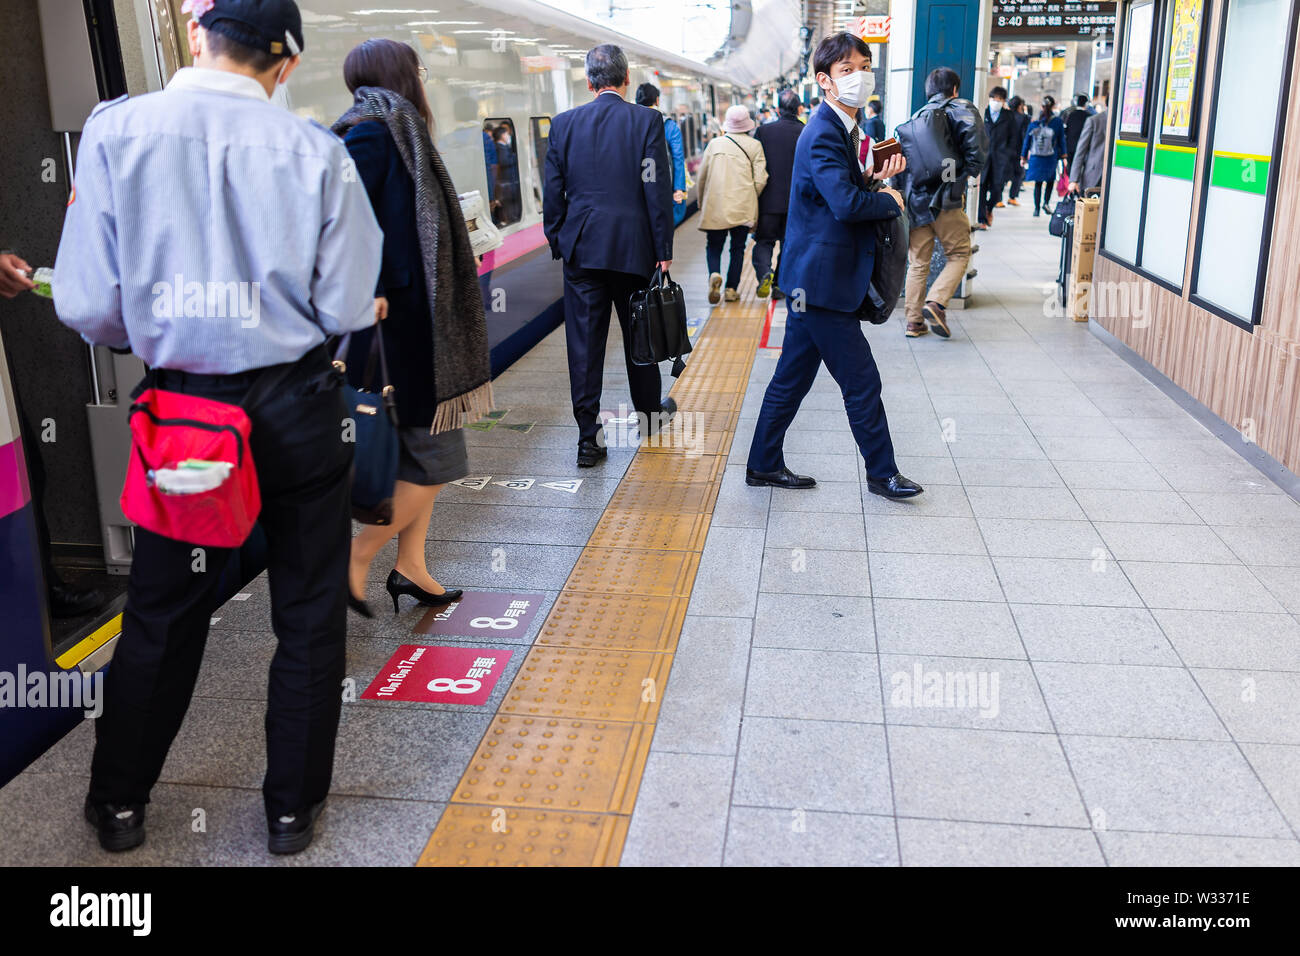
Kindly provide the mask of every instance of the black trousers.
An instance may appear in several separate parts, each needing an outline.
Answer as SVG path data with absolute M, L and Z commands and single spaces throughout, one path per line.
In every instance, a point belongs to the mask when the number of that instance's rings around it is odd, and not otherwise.
M 979 221 L 985 224 L 989 224 L 989 214 L 1002 199 L 1003 182 L 994 180 L 986 174 L 985 178 L 981 183 L 980 190 Z
M 728 229 L 706 230 L 706 263 L 710 273 L 720 273 L 722 252 L 730 236 L 729 262 L 724 284 L 726 289 L 737 289 L 743 268 L 744 250 L 750 227 L 742 225 Z
M 752 264 L 759 283 L 769 272 L 775 275 L 780 260 L 774 261 L 774 250 L 777 242 L 783 242 L 788 215 L 784 213 L 760 214 L 754 234 L 755 241 L 752 253 Z
M 1013 199 L 1017 199 L 1023 185 L 1025 170 L 1017 161 L 1013 169 L 1013 174 L 1009 191 L 1009 198 Z
M 325 798 L 330 786 L 345 667 L 346 594 L 350 539 L 349 475 L 354 446 L 344 438 L 343 422 L 349 412 L 323 346 L 305 356 L 258 407 L 248 411 L 253 426 L 250 444 L 263 500 L 260 521 L 267 539 L 273 628 L 278 642 L 270 669 L 265 727 L 268 762 L 263 789 L 268 817 L 292 813 Z M 223 568 L 236 552 L 232 549 L 200 548 L 137 528 L 121 636 L 105 679 L 103 712 L 97 720 L 90 789 L 91 800 L 119 804 L 146 803 L 187 710 L 200 667 Z M 238 404 L 252 383 L 252 375 L 200 376 L 157 370 L 157 386 Z
M 565 262 L 564 266 L 566 329 L 566 337 L 573 409 L 581 439 L 595 439 L 600 428 L 599 418 L 604 366 L 611 307 L 616 311 L 622 332 L 627 370 L 634 410 L 648 414 L 658 412 L 662 401 L 659 365 L 640 366 L 633 363 L 630 356 L 630 298 L 633 293 L 647 287 L 649 277 L 609 270 L 584 269 Z

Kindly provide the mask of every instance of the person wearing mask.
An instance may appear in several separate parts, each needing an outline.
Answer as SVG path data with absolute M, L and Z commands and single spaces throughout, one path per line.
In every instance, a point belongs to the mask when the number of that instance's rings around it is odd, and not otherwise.
M 725 300 L 729 302 L 739 300 L 738 288 L 749 230 L 755 226 L 758 218 L 760 196 L 769 180 L 763 146 L 748 133 L 756 127 L 746 107 L 738 104 L 728 108 L 724 117 L 723 135 L 710 142 L 704 153 L 697 176 L 700 217 L 699 229 L 707 234 L 706 259 L 710 275 L 708 302 L 718 304 L 724 280 L 720 270 L 723 246 L 730 240 L 730 259 L 726 277 Z
M 905 173 L 901 182 L 909 217 L 909 267 L 905 287 L 906 336 L 917 337 L 932 331 L 945 339 L 951 335 L 946 319 L 946 307 L 966 273 L 970 257 L 970 224 L 965 208 L 967 180 L 980 176 L 988 163 L 989 141 L 982 117 L 972 101 L 959 98 L 959 77 L 951 68 L 938 67 L 926 77 L 925 90 L 929 100 L 921 109 L 938 111 L 947 127 L 946 142 L 957 150 L 951 177 L 945 172 L 941 180 L 920 183 Z M 932 255 L 936 240 L 941 244 L 947 261 L 927 293 Z M 944 149 L 938 144 L 932 144 L 935 150 Z
M 673 171 L 673 210 L 674 226 L 678 225 L 685 219 L 686 181 L 685 156 L 682 133 L 676 121 L 670 115 L 662 114 L 665 138 L 668 149 L 671 167 Z M 648 82 L 640 85 L 636 92 L 636 103 L 657 110 L 661 92 L 658 87 Z
M 979 216 L 979 227 L 987 229 L 992 223 L 992 209 L 1003 206 L 1002 191 L 1006 183 L 1013 178 L 1013 169 L 1018 166 L 1017 158 L 1020 142 L 1018 125 L 1013 113 L 1006 107 L 1007 92 L 1002 86 L 995 86 L 990 92 L 989 101 L 984 114 L 984 122 L 989 141 L 988 164 L 981 181 Z
M 70 201 L 55 265 L 54 304 L 59 318 L 93 344 L 130 349 L 151 369 L 142 384 L 244 407 L 252 423 L 250 447 L 262 499 L 259 520 L 267 541 L 272 623 L 278 644 L 270 666 L 266 720 L 266 771 L 263 787 L 271 853 L 295 853 L 307 847 L 330 787 L 345 672 L 348 550 L 351 535 L 349 478 L 354 447 L 339 426 L 350 414 L 324 340 L 374 325 L 383 236 L 346 150 L 336 135 L 270 102 L 275 87 L 290 80 L 303 46 L 301 14 L 292 0 L 208 0 L 194 5 L 186 34 L 194 66 L 178 70 L 161 91 L 99 105 L 85 124 L 77 157 L 75 197 Z M 121 634 L 106 678 L 85 812 L 105 850 L 123 851 L 143 843 L 145 806 L 191 700 L 223 571 L 238 549 L 206 547 L 202 570 L 196 570 L 194 545 L 137 527 Z M 261 296 L 257 323 L 235 315 L 158 317 L 155 287 L 178 276 L 189 285 L 248 283 Z
M 1021 145 L 1027 132 L 1030 119 L 1026 105 L 1020 96 L 1014 96 L 1008 103 L 1008 107 L 1015 122 L 1015 142 Z M 1018 161 L 1013 160 L 1012 167 L 1012 173 L 1007 203 L 1012 206 L 1020 206 L 1018 198 L 1023 184 L 1025 169 Z
M 866 120 L 863 125 L 865 134 L 872 140 L 878 143 L 887 138 L 885 125 L 882 116 L 882 104 L 878 98 L 873 98 L 868 101 L 866 108 Z
M 507 123 L 501 123 L 495 128 L 493 136 L 497 152 L 496 174 L 498 182 L 497 195 L 501 204 L 501 225 L 507 225 L 518 221 L 522 214 L 522 195 L 519 175 L 517 146 L 513 142 L 513 127 Z
M 47 606 L 52 618 L 63 619 L 83 616 L 99 610 L 109 602 L 101 590 L 74 587 L 64 580 L 53 563 L 51 552 L 51 540 L 45 509 L 46 476 L 40 443 L 24 408 L 22 397 L 24 391 L 17 379 L 17 370 L 10 370 L 14 378 L 14 396 L 21 440 L 26 460 L 38 549 L 47 595 Z M 4 251 L 0 253 L 0 297 L 13 298 L 22 292 L 32 290 L 35 284 L 29 277 L 34 269 L 16 253 Z
M 498 150 L 495 135 L 495 125 L 485 122 L 482 132 L 484 159 L 487 175 L 487 199 L 494 225 L 501 225 L 503 220 L 502 203 L 498 193 Z
M 1056 180 L 1058 167 L 1064 156 L 1065 145 L 1063 123 L 1053 112 L 1049 96 L 1044 101 L 1038 118 L 1030 122 L 1021 146 L 1021 165 L 1025 170 L 1025 180 L 1034 183 L 1034 217 L 1044 212 L 1050 213 L 1052 188 Z
M 1105 165 L 1107 110 L 1106 96 L 1100 94 L 1094 99 L 1092 107 L 1094 112 L 1083 126 L 1070 167 L 1070 188 L 1072 192 L 1081 192 L 1101 185 Z
M 904 198 L 892 188 L 870 189 L 857 161 L 857 114 L 871 93 L 871 48 L 852 33 L 842 32 L 823 38 L 812 56 L 816 79 L 826 99 L 809 120 L 796 145 L 786 236 L 789 249 L 783 249 L 778 278 L 790 301 L 781 354 L 763 400 L 747 461 L 746 484 L 798 490 L 815 486 L 815 479 L 794 473 L 787 466 L 783 455 L 784 436 L 824 362 L 841 389 L 850 426 L 866 465 L 869 492 L 889 498 L 907 498 L 924 490 L 898 472 L 881 393 L 881 378 L 857 313 L 868 298 L 876 248 L 877 223 L 902 214 Z M 874 173 L 883 179 L 902 173 L 907 163 L 897 154 Z
M 373 617 L 364 595 L 372 559 L 395 535 L 398 539 L 396 561 L 385 582 L 397 614 L 401 594 L 414 597 L 421 606 L 443 606 L 461 597 L 461 590 L 447 590 L 432 577 L 427 566 L 426 547 L 432 511 L 442 486 L 469 474 L 468 455 L 461 422 L 465 414 L 475 421 L 492 409 L 491 374 L 485 317 L 475 259 L 452 181 L 432 140 L 432 115 L 421 80 L 419 56 L 410 45 L 375 37 L 356 46 L 345 58 L 342 75 L 355 103 L 332 127 L 345 144 L 369 196 L 384 235 L 383 259 L 375 294 L 381 325 L 352 335 L 346 356 L 347 375 L 360 388 L 372 349 L 383 347 L 397 409 L 400 459 L 389 524 L 366 524 L 352 540 L 349 568 L 349 604 L 362 617 Z
M 674 233 L 671 176 L 657 174 L 667 157 L 662 117 L 624 100 L 630 79 L 626 54 L 614 44 L 600 44 L 587 53 L 585 65 L 588 87 L 595 95 L 593 101 L 555 115 L 551 123 L 543 197 L 543 228 L 554 258 L 563 259 L 566 339 L 574 415 L 579 429 L 578 467 L 592 467 L 608 455 L 599 414 L 611 306 L 618 315 L 634 409 L 646 418 L 650 438 L 677 410 L 673 398 L 660 398 L 661 379 L 658 365 L 636 365 L 631 359 L 630 298 L 634 292 L 646 288 L 656 268 L 666 271 L 671 264 Z
M 758 214 L 752 258 L 754 271 L 759 280 L 758 297 L 763 298 L 769 295 L 778 298 L 783 294 L 774 286 L 776 269 L 773 265 L 773 252 L 777 243 L 781 242 L 783 251 L 796 144 L 805 127 L 796 119 L 799 103 L 797 94 L 792 90 L 785 90 L 778 97 L 780 117 L 776 122 L 759 129 L 753 136 L 761 144 L 769 180 L 759 196 Z
M 1073 105 L 1064 112 L 1061 117 L 1064 129 L 1065 147 L 1065 161 L 1067 168 L 1074 158 L 1076 147 L 1084 125 L 1093 113 L 1088 107 L 1088 97 L 1083 94 L 1078 94 Z

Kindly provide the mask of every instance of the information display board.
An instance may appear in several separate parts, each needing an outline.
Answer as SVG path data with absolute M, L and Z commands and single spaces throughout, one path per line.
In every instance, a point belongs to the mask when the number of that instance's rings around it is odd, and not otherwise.
M 1116 3 L 1102 0 L 994 0 L 992 12 L 992 39 L 1025 38 L 1066 41 L 1093 37 L 1103 32 L 1108 36 L 1114 36 L 1116 17 Z
M 1161 132 L 1162 139 L 1189 143 L 1193 136 L 1196 112 L 1199 74 L 1198 69 L 1201 42 L 1204 6 L 1203 0 L 1174 0 L 1170 28 L 1170 39 Z

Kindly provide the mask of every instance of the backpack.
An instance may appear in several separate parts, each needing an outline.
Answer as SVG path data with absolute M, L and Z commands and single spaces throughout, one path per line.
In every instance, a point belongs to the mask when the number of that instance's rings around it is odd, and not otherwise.
M 944 111 L 948 101 L 940 103 L 927 103 L 908 120 L 897 127 L 895 134 L 907 163 L 907 172 L 914 186 L 926 187 L 943 183 L 945 171 L 951 176 L 960 160 L 953 142 L 949 119 Z
M 908 266 L 909 233 L 908 218 L 904 213 L 899 216 L 875 222 L 877 241 L 872 274 L 866 297 L 857 310 L 857 319 L 879 325 L 887 322 L 904 290 Z
M 1030 156 L 1056 156 L 1055 138 L 1054 129 L 1043 123 L 1030 133 Z

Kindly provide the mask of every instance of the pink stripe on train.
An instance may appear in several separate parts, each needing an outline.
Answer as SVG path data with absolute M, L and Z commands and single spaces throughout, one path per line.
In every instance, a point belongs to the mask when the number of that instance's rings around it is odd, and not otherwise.
M 504 237 L 503 245 L 484 255 L 478 269 L 478 274 L 482 275 L 547 244 L 542 224 L 539 223 Z
M 0 447 L 0 517 L 4 517 L 25 506 L 30 499 L 27 471 L 21 441 L 16 440 Z

